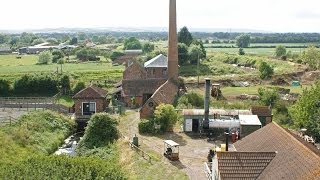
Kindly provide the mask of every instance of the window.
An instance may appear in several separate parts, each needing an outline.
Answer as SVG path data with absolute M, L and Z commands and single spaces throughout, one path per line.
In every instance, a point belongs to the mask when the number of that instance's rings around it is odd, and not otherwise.
M 95 102 L 91 102 L 85 103 L 85 101 L 82 105 L 82 111 L 83 113 L 81 114 L 86 115 L 91 115 L 95 113 L 96 113 L 96 104 Z

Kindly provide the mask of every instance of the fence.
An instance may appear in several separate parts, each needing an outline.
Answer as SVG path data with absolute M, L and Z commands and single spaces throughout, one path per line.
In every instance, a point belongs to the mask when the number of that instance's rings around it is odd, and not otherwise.
M 151 163 L 151 156 L 147 153 L 145 152 L 140 148 L 135 145 L 131 142 L 129 140 L 129 143 L 130 147 L 135 149 L 138 154 L 140 155 L 146 160 L 150 163 Z
M 9 124 L 10 126 L 13 125 L 13 124 L 18 122 L 18 120 L 17 119 L 10 116 L 6 117 L 0 117 L 0 126 Z

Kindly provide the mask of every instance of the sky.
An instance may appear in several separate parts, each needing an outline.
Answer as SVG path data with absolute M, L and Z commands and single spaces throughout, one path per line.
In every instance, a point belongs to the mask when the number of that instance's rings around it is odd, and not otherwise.
M 0 11 L 0 30 L 21 30 L 65 27 L 66 28 L 82 28 L 105 27 L 162 27 L 166 28 L 168 25 L 168 12 L 169 0 L 68 0 L 1 0 Z M 320 0 L 232 0 L 177 0 L 177 8 L 178 28 L 185 26 L 189 28 L 214 28 L 225 29 L 225 31 L 231 31 L 237 29 L 250 29 L 274 32 L 320 32 L 320 11 L 318 11 L 320 4 Z

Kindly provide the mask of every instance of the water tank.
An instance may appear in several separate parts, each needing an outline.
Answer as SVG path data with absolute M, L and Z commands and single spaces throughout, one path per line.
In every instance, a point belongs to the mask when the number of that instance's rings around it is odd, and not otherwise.
M 132 144 L 133 144 L 138 147 L 139 146 L 138 141 L 138 137 L 135 135 L 133 138 Z
M 209 122 L 209 126 L 210 130 L 212 128 L 230 128 L 228 129 L 235 128 L 239 128 L 240 126 L 240 121 L 238 120 L 223 120 L 217 119 L 213 120 L 215 119 L 210 119 Z

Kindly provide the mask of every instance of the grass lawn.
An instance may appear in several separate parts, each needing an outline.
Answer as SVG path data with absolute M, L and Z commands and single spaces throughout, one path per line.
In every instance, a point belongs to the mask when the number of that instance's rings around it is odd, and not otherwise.
M 77 80 L 81 80 L 87 83 L 92 80 L 97 81 L 103 81 L 107 80 L 108 82 L 111 80 L 115 82 L 122 77 L 122 73 L 125 67 L 121 66 L 114 66 L 110 63 L 104 62 L 95 62 L 73 63 L 68 63 L 61 65 L 57 64 L 43 65 L 37 65 L 38 57 L 37 55 L 26 55 L 22 56 L 22 59 L 16 59 L 14 55 L 0 55 L 0 76 L 11 81 L 25 74 L 34 73 L 52 73 L 53 75 L 57 72 L 57 68 L 60 72 L 62 66 L 62 71 L 70 73 L 73 77 L 73 78 Z
M 72 98 L 72 97 L 64 95 L 65 96 L 62 96 L 59 98 L 57 103 L 64 105 L 68 107 L 72 107 L 72 106 L 74 103 L 73 99 Z

